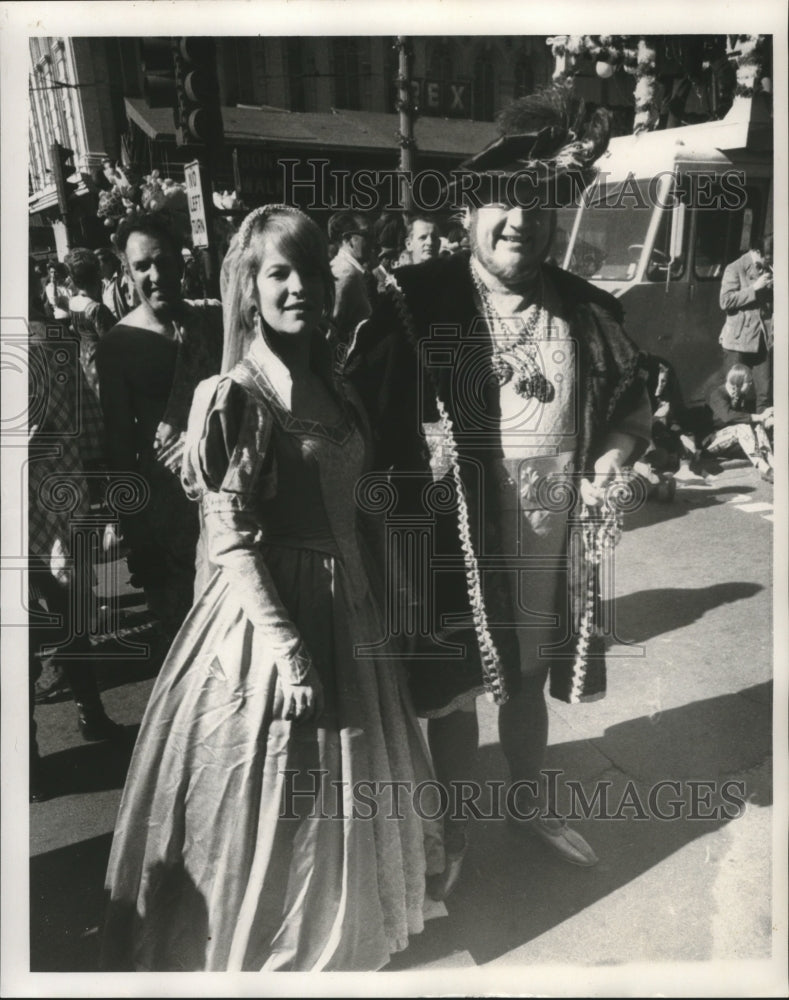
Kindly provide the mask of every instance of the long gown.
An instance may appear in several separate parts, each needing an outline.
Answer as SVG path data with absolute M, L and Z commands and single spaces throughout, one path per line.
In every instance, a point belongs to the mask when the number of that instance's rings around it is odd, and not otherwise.
M 259 340 L 230 376 L 202 383 L 197 397 L 209 397 L 200 434 L 194 431 L 194 409 L 186 448 L 203 489 L 203 535 L 210 569 L 206 583 L 162 667 L 142 723 L 121 804 L 107 876 L 110 897 L 103 943 L 103 965 L 111 969 L 166 970 L 370 970 L 382 967 L 422 926 L 425 876 L 444 866 L 436 825 L 422 821 L 403 795 L 398 819 L 392 819 L 392 791 L 358 783 L 402 781 L 410 787 L 432 778 L 427 753 L 399 663 L 357 656 L 356 647 L 380 640 L 383 628 L 357 526 L 353 490 L 364 468 L 365 446 L 358 412 L 346 398 L 342 423 L 332 426 L 295 419 L 265 373 L 280 363 Z M 310 658 L 322 680 L 327 706 L 317 722 L 296 724 L 284 719 L 278 671 L 296 681 L 304 677 Z

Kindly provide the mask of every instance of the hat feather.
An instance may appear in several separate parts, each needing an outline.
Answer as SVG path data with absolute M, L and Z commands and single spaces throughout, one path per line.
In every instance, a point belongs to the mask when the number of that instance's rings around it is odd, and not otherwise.
M 539 89 L 534 93 L 515 100 L 497 115 L 497 124 L 502 137 L 527 134 L 535 134 L 535 141 L 529 157 L 536 159 L 567 158 L 569 151 L 565 147 L 574 146 L 572 158 L 589 164 L 605 151 L 610 137 L 611 117 L 609 112 L 601 108 L 589 113 L 583 100 L 573 95 L 566 86 L 554 85 Z

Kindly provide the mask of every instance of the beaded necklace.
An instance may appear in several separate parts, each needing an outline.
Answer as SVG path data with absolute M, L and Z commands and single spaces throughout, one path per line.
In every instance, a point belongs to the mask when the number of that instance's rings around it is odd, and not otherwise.
M 542 276 L 540 276 L 540 294 L 537 300 L 528 307 L 524 318 L 518 318 L 520 330 L 513 330 L 509 323 L 494 309 L 489 289 L 478 274 L 476 263 L 472 261 L 471 274 L 485 313 L 485 319 L 494 342 L 491 358 L 491 367 L 498 384 L 502 386 L 512 381 L 515 393 L 526 399 L 534 398 L 543 403 L 550 403 L 555 398 L 555 386 L 546 377 L 540 366 L 538 358 L 539 349 L 534 335 L 539 328 L 542 340 L 547 339 L 549 316 L 542 303 Z

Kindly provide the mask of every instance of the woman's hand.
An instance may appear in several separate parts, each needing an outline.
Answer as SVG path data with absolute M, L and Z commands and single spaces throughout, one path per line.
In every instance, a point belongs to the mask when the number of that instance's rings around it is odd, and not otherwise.
M 314 666 L 311 666 L 302 683 L 293 685 L 280 675 L 280 682 L 283 693 L 283 718 L 294 722 L 300 723 L 319 718 L 323 711 L 324 703 L 323 685 Z

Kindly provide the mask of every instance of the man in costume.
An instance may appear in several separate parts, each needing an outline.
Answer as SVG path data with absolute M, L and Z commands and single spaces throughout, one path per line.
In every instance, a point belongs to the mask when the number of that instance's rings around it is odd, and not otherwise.
M 541 778 L 548 738 L 546 680 L 552 696 L 571 703 L 602 694 L 605 686 L 599 567 L 619 523 L 608 486 L 650 440 L 650 404 L 638 371 L 638 350 L 623 331 L 618 301 L 579 278 L 545 263 L 555 227 L 555 209 L 592 177 L 592 164 L 608 145 L 608 114 L 600 109 L 591 116 L 560 87 L 515 102 L 500 117 L 501 138 L 462 165 L 450 191 L 464 206 L 471 251 L 397 270 L 397 287 L 387 291 L 353 342 L 346 369 L 367 405 L 377 437 L 377 468 L 387 475 L 393 500 L 391 523 L 432 524 L 425 566 L 397 566 L 408 611 L 419 623 L 409 651 L 410 684 L 418 712 L 428 717 L 428 736 L 438 779 L 450 792 L 473 775 L 478 736 L 474 699 L 485 691 L 499 703 L 499 735 L 513 781 L 528 793 L 510 813 L 515 831 L 536 835 L 563 859 L 585 867 L 598 862 L 590 845 L 560 817 Z M 458 879 L 467 841 L 467 826 L 455 800 L 444 825 L 448 867 L 430 889 L 436 898 L 446 897 Z

